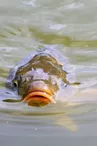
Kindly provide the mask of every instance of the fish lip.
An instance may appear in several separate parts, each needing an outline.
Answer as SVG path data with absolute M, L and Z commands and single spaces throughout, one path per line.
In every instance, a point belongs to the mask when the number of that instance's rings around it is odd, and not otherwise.
M 37 106 L 41 106 L 41 103 L 45 103 L 42 105 L 45 105 L 49 103 L 56 103 L 56 102 L 52 94 L 49 93 L 44 91 L 31 91 L 24 97 L 23 101 L 28 103 L 28 104 L 32 102 L 32 103 L 36 102 L 36 103 L 35 107 L 37 104 Z

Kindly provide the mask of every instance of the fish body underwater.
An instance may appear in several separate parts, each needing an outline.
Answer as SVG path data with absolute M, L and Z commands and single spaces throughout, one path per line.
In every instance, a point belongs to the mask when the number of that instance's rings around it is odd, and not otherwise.
M 68 86 L 72 85 L 76 85 L 81 84 L 77 82 L 73 83 L 70 83 L 67 79 L 67 74 L 68 74 L 64 67 L 65 66 L 67 66 L 67 60 L 58 50 L 47 48 L 43 48 L 45 49 L 40 49 L 34 52 L 26 58 L 19 63 L 15 68 L 10 71 L 8 78 L 6 82 L 6 87 L 12 91 L 16 92 L 20 97 L 21 98 L 20 100 L 8 99 L 3 101 L 15 102 L 22 101 L 26 103 L 31 106 L 35 106 L 38 107 L 46 105 L 50 103 L 56 103 L 58 98 L 60 98 L 57 94 L 60 90 L 61 88 L 63 92 L 63 90 Z M 64 90 L 64 94 L 65 96 L 65 92 Z

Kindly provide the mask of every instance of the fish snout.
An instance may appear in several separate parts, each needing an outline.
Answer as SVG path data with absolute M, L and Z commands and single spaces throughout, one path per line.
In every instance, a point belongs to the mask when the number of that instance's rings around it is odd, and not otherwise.
M 27 94 L 23 97 L 23 101 L 27 103 L 29 104 L 27 105 L 33 106 L 37 106 L 38 107 L 46 105 L 50 103 L 56 103 L 55 99 L 54 98 L 54 94 L 51 89 L 45 82 L 41 81 L 32 81 L 34 82 L 30 83 L 29 88 Z

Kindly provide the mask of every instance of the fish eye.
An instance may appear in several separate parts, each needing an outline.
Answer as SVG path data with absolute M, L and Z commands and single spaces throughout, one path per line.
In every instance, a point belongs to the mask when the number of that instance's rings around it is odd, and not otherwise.
M 67 84 L 62 81 L 61 80 L 60 86 L 63 88 L 67 87 Z
M 18 81 L 16 80 L 12 82 L 14 83 L 13 84 L 16 89 L 18 86 Z

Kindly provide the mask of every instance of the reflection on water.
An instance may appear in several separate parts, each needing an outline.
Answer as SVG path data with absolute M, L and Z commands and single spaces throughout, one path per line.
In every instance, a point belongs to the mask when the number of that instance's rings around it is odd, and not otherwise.
M 67 104 L 59 103 L 55 105 L 50 105 L 46 107 L 40 108 L 34 108 L 28 107 L 22 103 L 14 103 L 16 104 L 8 103 L 2 103 L 1 100 L 4 98 L 8 98 L 9 95 L 6 94 L 4 85 L 9 72 L 10 68 L 14 67 L 17 62 L 34 50 L 38 48 L 48 46 L 53 47 L 61 51 L 68 59 L 76 75 L 76 79 L 81 82 L 81 90 L 89 88 L 97 88 L 97 72 L 96 68 L 97 64 L 97 49 L 96 51 L 97 43 L 97 0 L 77 0 L 79 1 L 68 0 L 62 1 L 64 0 L 38 0 L 4 0 L 0 2 L 0 60 L 0 98 L 0 126 L 2 130 L 1 134 L 6 135 L 5 133 L 9 131 L 9 135 L 12 136 L 12 128 L 17 129 L 21 132 L 18 134 L 27 136 L 27 130 L 24 135 L 24 131 L 19 128 L 25 126 L 31 136 L 30 128 L 33 127 L 41 129 L 41 127 L 46 129 L 40 134 L 46 135 L 43 133 L 48 131 L 48 135 L 50 135 L 49 127 L 53 135 L 54 133 L 56 138 L 60 135 L 69 135 L 65 128 L 72 130 L 72 128 L 78 128 L 75 135 L 84 135 L 88 136 L 90 133 L 85 131 L 90 131 L 91 135 L 97 135 L 95 128 L 97 122 L 96 115 L 97 108 L 95 103 L 88 102 L 84 102 L 88 95 L 82 98 L 84 104 L 73 106 L 68 106 Z M 93 99 L 97 96 L 91 95 L 91 96 L 94 101 L 97 101 Z M 38 139 L 40 135 L 38 132 Z M 34 136 L 37 136 L 36 132 Z M 87 145 L 93 145 L 91 143 Z M 49 143 L 51 142 L 46 139 Z M 14 94 L 12 96 L 14 99 Z M 59 130 L 59 135 L 57 134 Z M 62 143 L 63 146 L 64 139 Z M 83 144 L 81 140 L 81 145 Z M 25 142 L 21 144 L 24 145 Z M 72 72 L 72 68 L 70 71 Z M 55 144 L 58 145 L 58 143 Z

